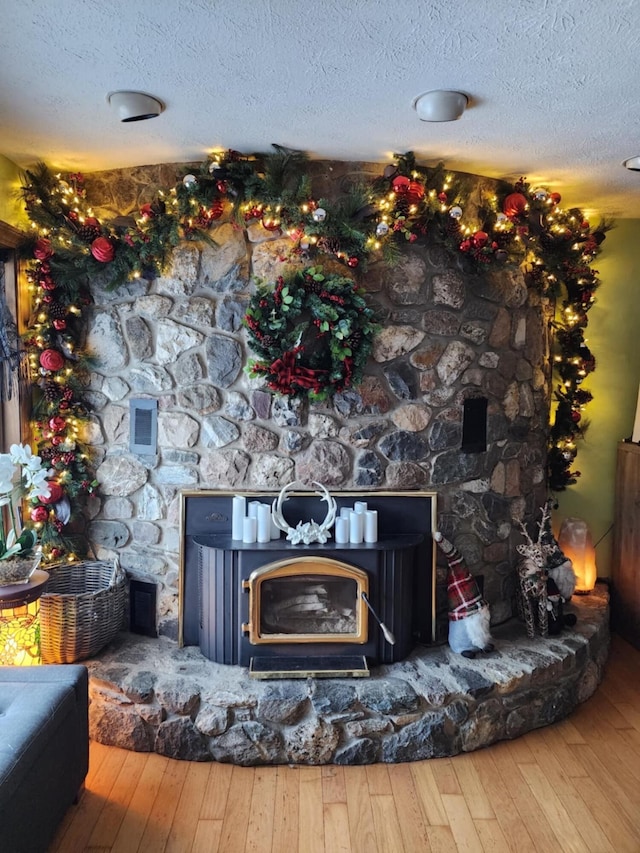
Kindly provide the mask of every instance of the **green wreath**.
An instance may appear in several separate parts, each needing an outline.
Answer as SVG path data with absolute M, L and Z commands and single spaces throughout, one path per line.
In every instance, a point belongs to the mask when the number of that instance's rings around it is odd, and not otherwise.
M 373 311 L 366 303 L 363 292 L 351 278 L 335 274 L 324 274 L 321 267 L 308 267 L 287 279 L 278 277 L 275 288 L 268 285 L 259 285 L 249 304 L 244 320 L 251 348 L 259 357 L 250 361 L 247 369 L 250 375 L 266 377 L 268 388 L 281 394 L 308 398 L 313 401 L 324 400 L 345 389 L 359 384 L 371 349 L 373 336 L 378 327 L 373 318 Z

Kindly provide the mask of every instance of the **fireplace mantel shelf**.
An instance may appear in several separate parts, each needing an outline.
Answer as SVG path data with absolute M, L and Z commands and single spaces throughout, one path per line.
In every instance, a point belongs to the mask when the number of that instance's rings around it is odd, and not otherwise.
M 386 536 L 375 543 L 346 543 L 342 544 L 331 541 L 326 543 L 294 544 L 282 538 L 272 540 L 266 543 L 245 543 L 240 540 L 233 540 L 230 535 L 218 534 L 212 535 L 198 535 L 191 538 L 197 546 L 219 550 L 240 551 L 343 551 L 380 550 L 378 551 L 399 550 L 415 547 L 424 541 L 423 534 L 404 534 L 393 536 Z

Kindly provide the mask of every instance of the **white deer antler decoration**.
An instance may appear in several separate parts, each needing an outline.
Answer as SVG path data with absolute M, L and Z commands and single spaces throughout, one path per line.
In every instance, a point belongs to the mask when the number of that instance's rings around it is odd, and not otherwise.
M 322 484 L 313 481 L 312 485 L 318 486 L 318 491 L 322 495 L 321 500 L 327 502 L 328 508 L 324 521 L 320 524 L 313 520 L 305 523 L 299 521 L 296 527 L 292 528 L 283 517 L 282 504 L 288 499 L 287 492 L 299 483 L 293 482 L 283 487 L 277 499 L 272 502 L 272 516 L 274 524 L 281 530 L 286 533 L 287 540 L 294 544 L 309 544 L 317 542 L 324 545 L 331 536 L 329 530 L 334 523 L 337 509 L 336 501 Z

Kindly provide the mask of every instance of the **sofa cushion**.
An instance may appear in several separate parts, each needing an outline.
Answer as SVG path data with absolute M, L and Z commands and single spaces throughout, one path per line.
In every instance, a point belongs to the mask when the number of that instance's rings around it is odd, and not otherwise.
M 63 719 L 75 711 L 76 700 L 73 688 L 67 685 L 54 683 L 38 684 L 26 684 L 16 682 L 0 682 L 0 786 L 11 775 L 11 785 L 19 785 L 40 755 L 46 744 L 55 737 Z

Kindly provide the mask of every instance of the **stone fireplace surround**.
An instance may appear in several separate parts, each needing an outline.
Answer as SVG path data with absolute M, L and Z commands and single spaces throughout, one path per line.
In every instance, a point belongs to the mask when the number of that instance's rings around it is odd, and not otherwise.
M 438 245 L 408 246 L 391 268 L 379 262 L 356 274 L 382 322 L 362 384 L 318 406 L 274 397 L 242 371 L 249 355 L 241 322 L 255 277 L 274 281 L 304 261 L 286 260 L 291 241 L 254 224 L 242 232 L 224 217 L 212 229 L 213 244 L 188 242 L 178 247 L 162 276 L 152 281 L 138 280 L 111 292 L 97 280 L 91 283 L 95 307 L 86 340 L 97 360 L 86 394 L 94 414 L 86 437 L 95 450 L 100 491 L 88 533 L 99 558 L 110 559 L 117 553 L 130 578 L 156 585 L 158 640 L 126 636 L 91 663 L 91 727 L 95 740 L 182 757 L 247 763 L 397 761 L 466 751 L 559 719 L 592 693 L 600 679 L 608 642 L 606 595 L 602 593 L 577 600 L 578 628 L 546 641 L 529 641 L 514 619 L 516 545 L 521 543 L 520 521 L 533 529 L 546 498 L 545 465 L 551 389 L 549 341 L 552 304 L 527 286 L 520 270 L 496 267 L 480 277 Z M 406 660 L 381 667 L 357 684 L 342 680 L 254 683 L 242 668 L 210 663 L 193 647 L 179 649 L 180 497 L 182 489 L 278 490 L 293 480 L 314 481 L 319 470 L 329 490 L 425 490 L 438 493 L 437 527 L 458 547 L 473 574 L 482 574 L 495 628 L 497 654 L 471 662 L 458 657 L 443 645 L 417 646 Z M 134 214 L 161 188 L 172 186 L 183 168 L 168 164 L 87 175 L 88 201 L 101 219 Z M 380 173 L 379 164 L 310 162 L 315 196 L 337 200 L 349 185 Z M 158 400 L 158 450 L 156 456 L 137 456 L 129 451 L 129 402 L 142 396 Z M 486 436 L 463 451 L 466 401 L 486 405 Z M 467 204 L 482 207 L 495 188 L 492 180 L 466 175 L 476 186 Z M 443 563 L 436 570 L 436 610 L 446 611 Z M 446 620 L 440 620 L 436 641 L 443 643 Z M 321 263 L 330 271 L 337 262 L 328 257 Z
M 116 552 L 130 577 L 157 587 L 157 625 L 160 635 L 179 639 L 179 532 L 180 492 L 185 489 L 278 490 L 293 480 L 311 481 L 323 470 L 323 483 L 332 491 L 424 490 L 438 492 L 438 528 L 459 548 L 472 572 L 484 576 L 484 592 L 496 623 L 506 621 L 514 611 L 516 546 L 521 542 L 520 520 L 533 529 L 546 498 L 545 467 L 551 386 L 549 351 L 550 303 L 526 285 L 521 270 L 496 266 L 481 276 L 438 245 L 408 245 L 391 267 L 378 261 L 355 273 L 382 323 L 361 385 L 319 405 L 274 396 L 242 370 L 250 356 L 241 322 L 255 277 L 272 281 L 305 263 L 288 257 L 291 241 L 256 224 L 240 230 L 226 216 L 211 228 L 212 243 L 187 242 L 176 248 L 167 269 L 155 281 L 136 280 L 111 291 L 91 281 L 94 304 L 86 341 L 97 362 L 85 394 L 93 412 L 87 438 L 96 455 L 100 498 L 93 503 L 89 535 L 98 557 L 111 560 Z M 136 213 L 158 188 L 174 185 L 178 167 L 165 164 L 87 175 L 87 199 L 100 219 Z M 337 200 L 352 183 L 381 173 L 377 164 L 309 162 L 315 195 Z M 129 404 L 142 396 L 158 402 L 158 446 L 156 455 L 138 456 L 129 450 Z M 465 446 L 465 410 L 476 401 L 486 408 L 486 433 Z M 495 187 L 489 179 L 466 175 L 475 187 L 468 204 L 482 206 Z M 316 259 L 327 269 L 352 274 L 330 256 Z M 442 573 L 435 586 L 442 606 Z
M 403 661 L 375 668 L 369 678 L 255 681 L 245 668 L 209 662 L 195 646 L 180 648 L 168 638 L 148 638 L 122 633 L 96 658 L 87 662 L 90 674 L 90 735 L 95 741 L 132 750 L 154 752 L 177 759 L 234 763 L 241 765 L 292 764 L 358 764 L 411 761 L 468 752 L 561 720 L 594 693 L 602 678 L 609 648 L 608 589 L 600 583 L 591 595 L 574 597 L 567 608 L 577 616 L 577 625 L 555 637 L 527 639 L 523 624 L 514 619 L 494 629 L 495 653 L 470 660 L 452 652 L 448 646 L 419 646 Z

